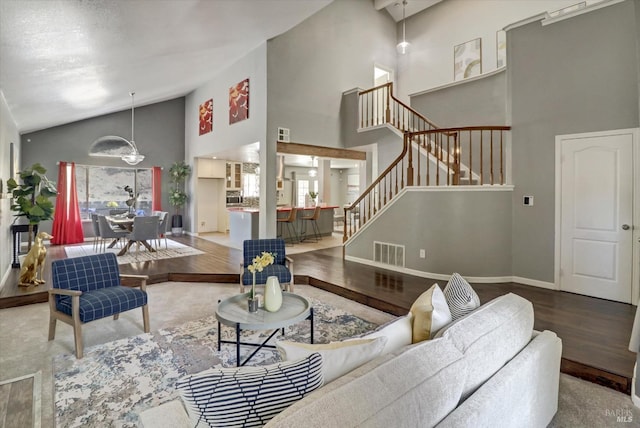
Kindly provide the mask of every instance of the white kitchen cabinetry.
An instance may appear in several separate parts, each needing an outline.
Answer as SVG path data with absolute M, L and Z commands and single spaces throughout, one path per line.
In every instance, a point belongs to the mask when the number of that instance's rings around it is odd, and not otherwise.
M 197 161 L 197 173 L 199 178 L 218 178 L 225 179 L 226 175 L 226 161 L 201 158 L 200 157 Z
M 242 163 L 238 162 L 227 162 L 226 165 L 226 176 L 225 174 L 226 188 L 229 190 L 242 190 Z

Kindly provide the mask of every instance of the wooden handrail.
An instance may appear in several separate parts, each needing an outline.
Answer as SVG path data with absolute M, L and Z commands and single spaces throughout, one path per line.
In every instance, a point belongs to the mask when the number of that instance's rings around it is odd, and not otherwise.
M 505 184 L 504 163 L 504 133 L 510 130 L 510 126 L 473 126 L 441 128 L 394 96 L 392 81 L 370 89 L 359 91 L 360 128 L 389 124 L 403 133 L 403 148 L 401 153 L 367 188 L 350 206 L 344 208 L 344 226 L 343 241 L 347 241 L 355 233 L 395 196 L 407 186 L 432 185 L 432 176 L 436 185 L 456 186 L 461 185 Z M 499 156 L 494 156 L 494 132 L 500 133 L 498 144 Z M 446 176 L 446 180 L 440 180 L 443 172 Z M 485 176 L 490 177 L 485 184 Z M 474 157 L 474 151 L 480 152 Z
M 404 133 L 402 152 L 365 190 L 352 204 L 344 208 L 343 243 L 348 240 L 403 189 L 408 186 L 436 185 L 441 186 L 476 185 L 504 185 L 504 133 L 510 130 L 510 126 L 467 126 L 459 127 L 432 129 Z M 474 151 L 478 152 L 480 156 L 474 156 Z M 463 160 L 468 160 L 468 164 L 462 164 Z M 494 155 L 496 149 L 501 153 Z
M 387 200 L 386 185 L 383 193 L 384 199 L 384 204 L 381 204 L 380 196 L 378 193 L 377 208 L 374 201 L 374 212 L 370 214 L 371 205 L 370 203 L 367 211 L 365 206 L 361 211 L 360 205 L 376 188 L 381 183 L 389 177 L 399 164 L 401 164 L 409 150 L 409 144 L 405 141 L 402 150 L 398 156 L 365 190 L 350 206 L 344 208 L 344 218 L 342 242 L 344 242 L 366 223 L 370 217 L 377 212 L 405 187 L 404 174 L 401 175 L 400 186 L 398 189 L 398 183 L 397 170 L 395 188 L 389 192 L 389 200 Z M 370 212 L 369 218 L 364 213 Z M 358 220 L 357 226 L 352 223 Z

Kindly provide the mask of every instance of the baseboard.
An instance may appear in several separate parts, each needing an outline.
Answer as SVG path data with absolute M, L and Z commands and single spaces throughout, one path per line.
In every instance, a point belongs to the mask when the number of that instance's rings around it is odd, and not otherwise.
M 527 278 L 516 276 L 512 276 L 512 282 L 543 288 L 553 290 L 558 290 L 558 287 L 554 283 L 548 282 Z
M 466 280 L 472 283 L 504 283 L 511 282 L 538 287 L 553 290 L 557 290 L 555 284 L 543 281 L 515 276 L 471 276 L 463 275 Z M 377 262 L 371 260 L 345 255 L 345 260 L 359 263 L 375 267 L 379 267 L 390 270 L 415 276 L 437 280 L 448 281 L 452 273 L 445 273 L 447 274 L 421 271 L 404 267 L 388 265 L 383 265 Z

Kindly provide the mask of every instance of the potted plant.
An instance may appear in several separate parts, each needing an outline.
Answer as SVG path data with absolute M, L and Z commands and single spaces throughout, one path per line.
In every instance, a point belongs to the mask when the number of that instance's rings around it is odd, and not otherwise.
M 186 202 L 188 198 L 185 192 L 185 181 L 191 172 L 191 167 L 183 161 L 173 164 L 169 170 L 170 180 L 172 184 L 171 187 L 169 199 L 170 204 L 175 207 L 175 213 L 172 217 L 172 235 L 182 235 L 182 216 L 180 211 Z
M 45 175 L 46 169 L 37 163 L 31 167 L 23 170 L 19 173 L 20 185 L 13 177 L 7 181 L 8 190 L 12 193 L 13 198 L 10 209 L 15 212 L 16 221 L 21 217 L 25 218 L 28 222 L 28 247 L 30 250 L 33 239 L 33 226 L 41 223 L 39 222 L 53 219 L 54 207 L 53 202 L 48 199 L 57 195 L 57 190 L 54 182 L 50 181 Z

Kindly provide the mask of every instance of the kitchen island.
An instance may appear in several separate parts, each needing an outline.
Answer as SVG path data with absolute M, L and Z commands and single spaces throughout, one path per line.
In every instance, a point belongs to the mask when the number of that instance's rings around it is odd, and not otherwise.
M 255 208 L 235 208 L 229 208 L 229 235 L 231 243 L 234 247 L 241 248 L 244 240 L 259 238 L 259 209 Z M 334 222 L 333 220 L 334 214 L 334 210 L 338 206 L 323 206 L 317 223 L 321 236 L 332 236 Z M 298 207 L 296 219 L 294 225 L 299 237 L 304 228 L 304 221 L 300 217 L 312 215 L 315 207 Z M 293 207 L 277 207 L 277 217 L 288 217 Z M 288 228 L 283 226 L 281 231 L 282 222 L 278 226 L 278 234 L 282 234 L 281 238 L 291 241 Z M 312 225 L 307 225 L 307 234 L 312 233 Z

